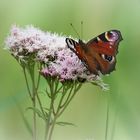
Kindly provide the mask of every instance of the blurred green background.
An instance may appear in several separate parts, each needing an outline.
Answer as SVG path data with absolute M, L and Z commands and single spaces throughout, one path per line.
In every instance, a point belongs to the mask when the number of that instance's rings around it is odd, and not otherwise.
M 105 127 L 107 107 L 107 103 L 109 100 L 109 117 L 108 136 L 108 140 L 140 140 L 140 75 L 140 61 L 139 63 L 140 52 L 140 1 L 138 0 L 63 0 L 0 0 L 0 76 L 0 140 L 29 140 L 31 139 L 30 135 L 26 129 L 16 104 L 20 105 L 26 117 L 30 117 L 25 109 L 30 105 L 28 98 L 24 79 L 22 71 L 18 63 L 10 55 L 7 51 L 3 50 L 4 45 L 4 41 L 9 32 L 11 25 L 16 24 L 22 26 L 32 24 L 35 26 L 40 28 L 45 31 L 48 30 L 53 32 L 62 33 L 66 35 L 70 35 L 77 37 L 69 25 L 71 22 L 80 34 L 80 22 L 84 21 L 83 32 L 84 41 L 90 39 L 102 32 L 112 29 L 119 29 L 122 33 L 124 39 L 119 48 L 119 53 L 117 57 L 117 70 L 110 75 L 103 77 L 105 83 L 108 83 L 110 87 L 110 91 L 106 92 L 101 91 L 101 89 L 90 84 L 85 84 L 79 92 L 66 111 L 61 118 L 63 120 L 75 123 L 78 127 L 65 126 L 67 127 L 56 127 L 53 137 L 54 140 L 104 140 L 105 134 Z M 44 131 L 43 123 L 38 123 L 40 134 Z

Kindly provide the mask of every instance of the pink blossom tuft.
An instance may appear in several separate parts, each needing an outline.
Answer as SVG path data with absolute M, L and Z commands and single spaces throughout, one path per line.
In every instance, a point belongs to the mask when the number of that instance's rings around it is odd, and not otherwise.
M 13 26 L 9 35 L 6 40 L 6 47 L 10 52 L 16 59 L 20 59 L 20 61 L 30 61 L 31 57 L 34 62 L 39 62 L 43 66 L 41 71 L 40 72 L 46 79 L 48 76 L 57 77 L 59 81 L 63 82 L 69 80 L 75 80 L 80 82 L 82 81 L 93 82 L 101 86 L 103 86 L 102 81 L 100 77 L 90 73 L 88 70 L 77 56 L 77 55 L 70 50 L 67 45 L 65 41 L 66 36 L 61 36 L 55 33 L 45 32 L 42 31 L 32 26 L 27 26 L 24 28 L 20 28 L 16 26 Z

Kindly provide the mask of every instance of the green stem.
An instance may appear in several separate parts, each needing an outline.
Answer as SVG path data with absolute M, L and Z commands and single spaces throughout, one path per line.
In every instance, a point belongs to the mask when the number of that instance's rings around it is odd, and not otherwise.
M 117 121 L 118 117 L 119 110 L 118 106 L 118 102 L 120 101 L 120 93 L 118 91 L 115 98 L 117 100 L 113 101 L 115 102 L 115 115 L 113 116 L 115 116 L 112 129 L 111 136 L 111 140 L 114 140 L 115 131 L 116 129 L 116 124 L 118 120 Z
M 55 124 L 58 117 L 58 114 L 61 107 L 61 104 L 65 96 L 67 91 L 66 91 L 65 86 L 63 88 L 62 96 L 61 97 L 58 105 L 56 113 L 55 112 L 53 112 L 54 118 L 52 121 L 49 129 L 50 129 L 48 133 L 48 139 L 47 140 L 51 140 Z M 55 91 L 54 92 L 56 92 L 55 95 L 56 95 L 57 92 L 58 85 L 55 86 Z M 53 108 L 53 104 L 52 104 L 52 108 Z M 56 87 L 57 86 L 57 88 Z M 58 83 L 57 83 L 58 84 Z M 52 98 L 51 99 L 52 99 Z
M 39 87 L 40 79 L 41 78 L 40 71 L 42 66 L 43 65 L 39 64 L 38 69 L 39 69 L 38 76 L 36 89 L 40 88 Z
M 66 102 L 65 103 L 65 104 L 61 111 L 59 112 L 58 117 L 63 113 L 69 104 L 76 94 L 79 89 L 81 88 L 82 84 L 79 84 L 77 88 L 75 84 L 75 88 L 72 95 L 68 97 L 70 98 L 66 100 L 68 101 Z M 71 90 L 69 91 L 71 92 Z M 70 94 L 71 94 L 72 93 L 70 93 Z
M 41 79 L 40 73 L 38 73 L 38 76 L 36 88 L 36 95 L 40 109 L 45 119 L 46 117 L 42 104 L 39 96 L 37 91 L 38 91 L 39 86 L 40 82 L 40 77 Z M 41 70 L 41 66 L 42 66 L 40 63 L 38 67 L 39 71 Z
M 62 97 L 63 95 L 63 98 L 62 98 L 61 97 L 62 101 L 60 101 L 60 106 L 58 107 L 63 108 L 69 99 L 72 92 L 74 86 L 72 85 L 70 88 L 70 90 L 64 103 L 62 104 L 63 99 L 64 97 L 64 94 L 65 96 L 68 90 L 67 89 L 63 90 Z
M 38 94 L 36 95 L 40 109 L 44 117 L 45 119 L 46 117 L 41 101 L 39 95 Z
M 38 74 L 38 78 L 36 84 L 35 81 L 35 63 L 31 63 L 33 62 L 29 63 L 28 65 L 24 66 L 22 66 L 25 79 L 28 92 L 31 99 L 33 108 L 36 108 L 36 98 L 37 96 L 38 103 L 42 113 L 45 119 L 46 116 L 44 111 L 43 108 L 40 98 L 37 92 L 39 87 L 40 79 L 40 73 Z M 36 137 L 36 126 L 37 128 L 36 123 L 36 113 L 34 109 L 33 114 L 33 131 L 32 136 L 33 134 L 33 140 L 34 140 L 38 139 Z M 27 69 L 31 78 L 32 84 L 32 92 L 31 92 L 27 77 L 26 70 Z M 38 67 L 39 71 L 41 69 L 41 65 L 39 65 Z
M 107 104 L 107 111 L 106 122 L 105 135 L 105 140 L 107 140 L 108 136 L 108 131 L 109 119 L 109 97 L 108 95 Z
M 54 128 L 56 122 L 57 116 L 58 115 L 56 115 L 53 120 L 52 125 L 50 129 L 50 134 L 49 132 L 48 140 L 51 140 Z
M 32 81 L 32 98 L 33 108 L 36 108 L 36 99 L 37 91 L 35 83 L 35 78 L 34 67 L 33 65 L 33 70 L 31 67 L 31 72 L 30 73 Z M 33 114 L 33 140 L 36 140 L 36 113 L 34 109 Z
M 33 77 L 31 76 L 32 81 L 32 94 L 30 90 L 28 81 L 25 67 L 23 67 L 23 70 L 25 79 L 28 92 L 30 97 L 32 101 L 33 108 L 37 107 L 36 106 L 36 103 L 35 98 L 36 90 L 35 86 L 34 77 L 33 79 L 34 76 Z M 36 114 L 34 110 L 33 113 L 33 131 L 32 132 L 33 140 L 36 140 Z M 33 73 L 31 74 L 31 71 L 30 74 L 30 75 L 33 75 L 35 74 Z
M 72 84 L 69 85 L 65 84 L 67 85 L 62 85 L 62 87 L 61 87 L 58 86 L 58 82 L 54 80 L 58 80 L 57 79 L 53 79 L 49 78 L 48 77 L 47 82 L 49 86 L 50 92 L 49 97 L 51 100 L 49 111 L 49 113 L 46 124 L 46 127 L 45 140 L 51 140 L 53 132 L 56 122 L 57 118 L 62 114 L 69 104 L 76 94 L 77 92 L 80 88 L 82 84 L 77 84 L 76 82 Z M 54 108 L 54 102 L 58 92 L 61 88 L 63 88 L 62 94 L 60 99 L 59 102 L 58 106 L 55 113 Z M 64 98 L 66 96 L 67 92 L 68 93 L 67 98 Z M 64 103 L 63 101 L 65 99 Z
M 50 97 L 51 101 L 49 110 L 48 117 L 46 123 L 45 135 L 45 139 L 43 140 L 48 140 L 50 131 L 50 128 L 52 124 L 52 120 L 53 106 L 55 97 L 54 90 L 54 83 L 53 79 L 50 78 L 48 79 L 47 80 L 50 90 Z
M 25 67 L 23 67 L 23 71 L 24 75 L 27 88 L 30 98 L 32 99 L 32 95 L 30 90 L 27 77 Z
M 33 140 L 36 140 L 36 113 L 37 112 L 33 111 Z M 36 108 L 36 100 L 37 99 L 33 98 L 33 108 Z
M 28 91 L 32 101 L 32 104 L 33 108 L 36 108 L 36 99 L 37 89 L 35 83 L 35 71 L 34 73 L 35 67 L 35 63 L 30 63 L 32 64 L 29 63 L 26 67 L 28 71 L 31 78 L 32 84 L 32 94 L 30 91 L 28 82 L 25 69 L 24 67 L 23 70 L 25 74 L 25 78 L 27 86 Z M 34 109 L 33 114 L 33 140 L 34 140 L 38 139 L 36 137 L 36 113 Z
M 77 85 L 76 82 L 74 87 L 73 84 L 71 88 L 64 89 L 62 94 L 63 94 L 60 100 L 60 102 L 58 106 L 57 111 L 53 120 L 51 129 L 50 130 L 49 136 L 48 140 L 51 140 L 52 135 L 56 121 L 58 117 L 62 114 L 69 104 L 76 94 L 78 90 L 79 90 L 82 85 L 83 84 L 81 84 L 77 86 L 75 85 Z M 66 100 L 62 106 L 62 102 L 64 98 L 64 96 L 65 96 L 68 89 L 70 89 L 68 97 L 67 96 Z M 73 88 L 74 88 L 73 94 L 71 95 Z M 62 107 L 63 109 L 60 111 L 60 110 Z
M 114 140 L 114 135 L 115 133 L 117 120 L 118 112 L 115 113 L 115 118 L 113 124 L 111 135 L 111 140 Z
M 45 136 L 45 140 L 48 140 L 49 135 L 50 127 L 52 124 L 52 120 L 51 119 L 53 118 L 51 118 L 53 110 L 53 106 L 54 100 L 52 98 L 50 105 L 49 112 L 46 124 Z

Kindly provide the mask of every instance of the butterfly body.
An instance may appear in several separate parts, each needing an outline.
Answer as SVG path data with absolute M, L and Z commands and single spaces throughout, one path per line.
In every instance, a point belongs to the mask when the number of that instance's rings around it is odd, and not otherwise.
M 81 40 L 77 41 L 79 42 L 72 40 L 74 39 L 66 38 L 66 40 L 67 46 L 74 52 L 85 65 L 90 72 L 96 75 L 98 75 L 100 71 L 103 74 L 108 74 L 114 70 L 115 70 L 116 60 L 116 56 L 118 52 L 118 47 L 119 43 L 122 39 L 122 37 L 120 31 L 116 30 L 112 30 L 103 33 L 96 37 L 90 40 L 86 43 L 85 43 Z

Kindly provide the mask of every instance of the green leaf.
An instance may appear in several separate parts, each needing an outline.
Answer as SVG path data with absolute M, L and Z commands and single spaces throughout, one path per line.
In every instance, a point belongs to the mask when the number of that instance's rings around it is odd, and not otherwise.
M 51 109 L 44 107 L 45 110 L 49 111 Z
M 35 111 L 35 112 L 38 116 L 39 117 L 43 119 L 45 122 L 47 120 L 47 116 L 46 118 L 47 114 L 46 115 L 45 117 L 44 115 L 39 109 L 32 107 L 28 107 L 27 110 L 30 110 L 28 109 Z M 45 113 L 46 113 L 46 112 L 45 111 Z
M 64 126 L 68 125 L 75 126 L 77 126 L 75 124 L 67 122 L 56 122 L 57 125 Z

